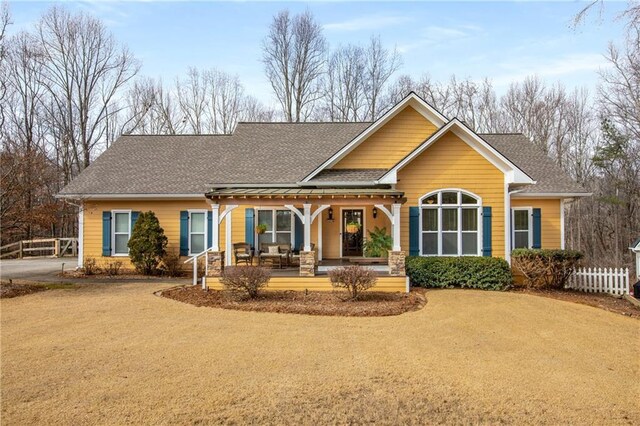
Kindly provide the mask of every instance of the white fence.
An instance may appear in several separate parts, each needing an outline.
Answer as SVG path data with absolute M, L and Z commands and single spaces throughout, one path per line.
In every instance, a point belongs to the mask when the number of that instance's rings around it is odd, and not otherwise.
M 572 277 L 570 278 L 568 287 L 574 289 L 586 292 L 590 292 L 609 293 L 615 295 L 620 295 L 629 294 L 629 273 L 628 268 L 578 268 Z

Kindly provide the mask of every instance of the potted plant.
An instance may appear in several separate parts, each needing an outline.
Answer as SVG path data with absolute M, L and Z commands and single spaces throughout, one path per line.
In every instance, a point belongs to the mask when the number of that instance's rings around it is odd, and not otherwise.
M 365 257 L 373 257 L 378 258 L 387 256 L 389 251 L 392 247 L 392 237 L 388 235 L 385 227 L 379 228 L 376 226 L 373 231 L 369 231 L 369 238 L 364 243 L 363 248 Z
M 259 234 L 264 234 L 267 230 L 267 225 L 265 224 L 258 224 L 256 227 L 256 233 Z
M 346 225 L 346 232 L 352 234 L 358 233 L 361 227 L 361 224 L 357 222 L 353 221 L 352 222 L 348 222 Z

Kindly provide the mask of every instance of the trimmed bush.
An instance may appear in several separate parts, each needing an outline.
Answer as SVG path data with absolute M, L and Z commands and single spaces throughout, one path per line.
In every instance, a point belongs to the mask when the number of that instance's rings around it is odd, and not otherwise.
M 162 228 L 159 223 L 158 219 L 152 211 L 140 213 L 140 214 L 133 228 L 131 237 L 128 243 L 130 257 L 137 270 L 145 275 L 149 275 L 155 272 L 163 257 L 166 253 L 167 239 Z
M 361 293 L 375 286 L 377 280 L 377 276 L 373 270 L 357 265 L 337 268 L 329 271 L 329 276 L 331 283 L 334 288 L 343 289 L 349 294 L 349 299 L 353 300 L 357 300 Z
M 573 250 L 524 249 L 517 249 L 512 252 L 512 264 L 524 277 L 524 286 L 535 288 L 551 288 L 562 289 L 571 275 L 579 265 L 583 257 L 581 252 Z
M 509 265 L 504 259 L 489 257 L 408 257 L 406 264 L 406 270 L 412 284 L 421 287 L 444 288 L 456 287 L 492 290 L 504 290 L 511 285 L 513 278 Z
M 270 279 L 270 271 L 265 268 L 257 266 L 243 266 L 241 267 L 234 267 L 226 268 L 220 280 L 224 287 L 228 290 L 234 293 L 246 293 L 250 299 L 258 296 L 259 290 L 266 286 Z
M 159 270 L 162 271 L 163 275 L 166 275 L 170 277 L 179 277 L 184 275 L 183 264 L 180 256 L 178 252 L 167 252 L 163 257 L 158 267 Z

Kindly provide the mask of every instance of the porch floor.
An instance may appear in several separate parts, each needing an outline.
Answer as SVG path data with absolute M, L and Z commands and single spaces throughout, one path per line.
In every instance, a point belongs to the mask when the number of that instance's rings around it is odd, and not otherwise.
M 345 258 L 346 259 L 325 259 L 319 262 L 316 268 L 316 276 L 327 276 L 329 270 L 339 267 L 356 265 L 358 263 L 354 263 Z M 266 268 L 270 269 L 272 277 L 299 277 L 299 266 L 283 266 L 281 269 L 277 267 L 272 267 L 269 265 L 265 265 Z M 361 264 L 361 266 L 373 269 L 378 276 L 389 276 L 389 268 L 386 260 L 379 264 Z M 241 263 L 238 267 L 243 267 Z M 234 265 L 226 267 L 235 267 Z

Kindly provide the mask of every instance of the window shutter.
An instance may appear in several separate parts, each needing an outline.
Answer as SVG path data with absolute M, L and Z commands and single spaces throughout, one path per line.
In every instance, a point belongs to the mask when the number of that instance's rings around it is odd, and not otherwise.
M 189 241 L 188 243 L 189 235 L 189 231 L 188 222 L 189 218 L 188 211 L 180 211 L 180 256 L 187 256 L 189 251 Z
M 409 256 L 417 256 L 420 254 L 419 239 L 420 228 L 419 219 L 419 207 L 409 207 Z
M 133 229 L 136 222 L 139 216 L 140 212 L 138 211 L 132 211 L 131 214 L 131 233 L 133 233 Z
M 484 206 L 482 210 L 483 241 L 482 242 L 482 256 L 489 257 L 493 256 L 492 255 L 492 208 L 488 206 Z
M 304 242 L 304 227 L 298 215 L 292 212 L 294 216 L 295 222 L 295 226 L 294 245 L 293 249 L 297 251 L 300 249 Z M 318 219 L 321 220 L 321 218 Z
M 255 212 L 253 208 L 245 208 L 245 242 L 250 245 L 253 250 L 254 246 L 254 233 L 255 227 L 254 223 L 255 219 Z
M 541 249 L 541 208 L 534 208 L 532 211 L 532 226 L 533 234 L 532 249 Z
M 207 214 L 207 228 L 208 232 L 207 243 L 207 249 L 211 247 L 212 245 L 212 232 L 213 228 L 212 211 L 208 211 Z M 231 213 L 232 212 L 228 213 L 231 214 Z
M 111 237 L 112 239 L 111 230 L 111 211 L 103 211 L 103 228 L 102 251 L 102 256 L 111 256 Z

